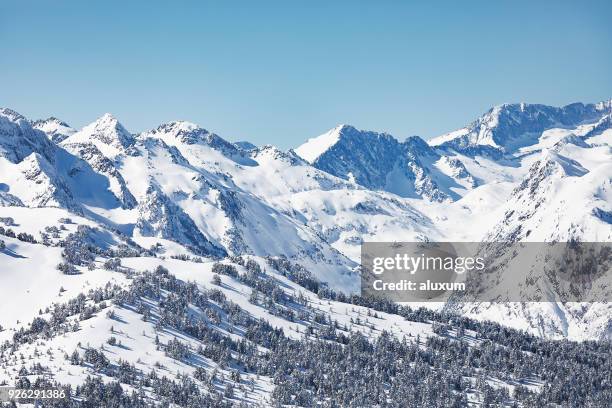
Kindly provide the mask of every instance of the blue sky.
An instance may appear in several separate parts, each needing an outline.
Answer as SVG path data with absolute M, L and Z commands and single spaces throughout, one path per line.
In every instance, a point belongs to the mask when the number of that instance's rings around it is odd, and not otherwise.
M 113 112 L 130 131 L 141 131 L 171 120 L 190 120 L 231 140 L 249 140 L 257 144 L 271 143 L 287 149 L 342 122 L 364 129 L 387 131 L 399 138 L 417 134 L 428 138 L 465 125 L 493 105 L 511 101 L 562 105 L 576 101 L 593 102 L 612 97 L 612 1 L 467 1 L 463 2 L 357 1 L 226 1 L 222 2 L 32 1 L 1 1 L 0 7 L 0 106 L 10 107 L 33 119 L 55 115 L 79 128 L 107 112 Z

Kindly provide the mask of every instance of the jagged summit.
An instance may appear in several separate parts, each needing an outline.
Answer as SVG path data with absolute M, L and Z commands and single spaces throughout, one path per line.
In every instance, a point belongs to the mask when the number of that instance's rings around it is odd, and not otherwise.
M 0 157 L 4 157 L 14 163 L 19 162 L 32 153 L 36 152 L 42 155 L 50 161 L 54 161 L 54 147 L 43 132 L 37 130 L 32 127 L 30 122 L 25 117 L 13 110 L 6 108 L 0 108 Z
M 305 160 L 311 163 L 313 162 L 322 154 L 339 140 L 341 129 L 346 125 L 340 125 L 314 138 L 308 139 L 305 143 L 296 148 L 295 152 Z
M 303 144 L 296 148 L 295 152 L 306 161 L 313 163 L 323 154 L 338 143 L 341 139 L 352 138 L 359 138 L 362 140 L 382 138 L 394 138 L 386 133 L 382 133 L 359 130 L 350 125 L 345 124 L 341 124 L 318 136 L 310 139 Z
M 580 177 L 590 172 L 582 166 L 579 162 L 563 155 L 553 149 L 548 149 L 541 153 L 541 158 L 530 171 L 530 175 L 546 173 L 548 177 L 555 172 L 561 177 Z M 533 177 L 529 180 L 533 182 Z
M 245 165 L 256 165 L 248 156 L 249 152 L 243 149 L 239 146 L 226 140 L 220 136 L 203 128 L 196 124 L 184 121 L 176 121 L 165 123 L 152 130 L 143 133 L 139 135 L 139 139 L 154 138 L 159 139 L 171 146 L 192 150 L 197 156 L 206 155 L 206 151 L 197 151 L 200 149 L 212 149 L 237 163 Z
M 8 118 L 13 121 L 26 120 L 24 116 L 23 116 L 17 112 L 9 108 L 4 107 L 0 107 L 0 114 Z
M 49 124 L 55 124 L 60 125 L 66 127 L 70 127 L 70 125 L 63 121 L 53 116 L 51 116 L 45 119 L 39 119 L 33 122 L 32 123 L 33 127 L 43 126 Z
M 586 122 L 596 121 L 606 114 L 607 108 L 606 103 L 591 104 L 575 103 L 560 107 L 537 104 L 515 103 L 495 106 L 466 127 L 440 136 L 429 141 L 429 145 L 452 149 L 464 152 L 479 147 L 487 147 L 499 150 L 504 153 L 511 153 L 523 147 L 537 143 L 542 132 L 553 127 L 574 127 Z
M 46 119 L 40 119 L 32 123 L 32 127 L 36 129 L 40 130 L 47 134 L 51 139 L 54 143 L 60 143 L 64 140 L 72 135 L 77 132 L 75 129 L 65 122 L 55 117 L 52 116 Z
M 252 151 L 257 149 L 259 147 L 258 146 L 248 141 L 238 141 L 233 143 L 235 144 L 235 145 L 246 151 Z
M 388 191 L 404 197 L 422 197 L 435 201 L 455 200 L 461 195 L 452 188 L 464 191 L 476 182 L 458 159 L 450 161 L 440 169 L 436 164 L 442 157 L 421 138 L 417 136 L 408 137 L 402 143 L 389 133 L 359 130 L 349 125 L 341 125 L 316 138 L 311 139 L 296 149 L 296 153 L 317 168 L 349 181 L 353 181 L 369 189 Z M 467 184 L 457 181 L 458 177 L 465 179 Z
M 186 121 L 173 121 L 159 125 L 156 129 L 154 129 L 144 133 L 141 135 L 148 137 L 158 137 L 162 139 L 167 143 L 172 145 L 178 142 L 187 144 L 204 143 L 208 143 L 213 138 L 220 138 L 220 137 L 194 123 Z
M 186 121 L 174 121 L 159 125 L 157 128 L 141 134 L 144 137 L 156 137 L 161 139 L 170 145 L 174 145 L 177 143 L 182 143 L 190 145 L 200 143 L 212 146 L 223 146 L 226 148 L 236 150 L 237 146 L 218 135 L 194 123 Z
M 192 122 L 180 120 L 172 121 L 160 124 L 158 127 L 148 133 L 155 133 L 159 132 L 170 133 L 174 133 L 178 134 L 191 132 L 197 130 L 207 131 L 198 125 Z
M 180 120 L 176 121 L 173 121 L 159 125 L 157 129 L 159 131 L 171 131 L 173 130 L 177 132 L 189 132 L 194 130 L 199 129 L 205 130 L 198 125 L 192 122 Z
M 282 161 L 288 163 L 292 165 L 307 165 L 308 163 L 292 149 L 290 149 L 286 152 L 281 150 L 275 146 L 268 144 L 257 148 L 250 151 L 252 157 L 259 161 L 264 160 L 275 160 Z
M 93 123 L 85 128 L 83 129 L 86 130 L 91 131 L 92 136 L 96 137 L 110 144 L 120 145 L 121 147 L 125 148 L 133 144 L 134 138 L 132 134 L 126 130 L 124 126 L 110 113 L 106 113 Z
M 106 113 L 99 118 L 62 142 L 63 144 L 82 143 L 94 143 L 104 153 L 111 156 L 115 156 L 134 144 L 135 140 L 134 136 L 129 132 L 125 128 L 111 113 Z

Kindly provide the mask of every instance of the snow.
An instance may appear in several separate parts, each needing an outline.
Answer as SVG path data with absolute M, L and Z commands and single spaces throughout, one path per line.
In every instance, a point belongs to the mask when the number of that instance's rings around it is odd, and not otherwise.
M 61 262 L 61 248 L 48 248 L 22 242 L 18 240 L 4 237 L 7 247 L 4 251 L 0 251 L 0 261 L 2 265 L 0 276 L 0 324 L 6 329 L 16 328 L 30 322 L 32 318 L 38 315 L 39 310 L 44 309 L 56 302 L 61 302 L 89 289 L 101 286 L 106 282 L 123 281 L 124 277 L 120 274 L 102 270 L 88 271 L 83 268 L 81 275 L 64 275 L 56 269 L 56 265 Z M 66 290 L 60 293 L 60 288 Z
M 305 143 L 295 149 L 296 153 L 305 160 L 312 163 L 323 153 L 337 143 L 340 137 L 342 128 L 346 125 L 340 125 L 319 136 L 310 139 Z
M 106 113 L 98 119 L 64 140 L 61 144 L 65 146 L 72 144 L 79 143 L 93 143 L 107 158 L 114 158 L 121 153 L 133 142 L 133 137 L 118 121 L 112 114 Z
M 285 255 L 337 289 L 349 292 L 359 291 L 358 266 L 362 241 L 430 240 L 471 242 L 510 234 L 518 226 L 531 231 L 530 240 L 562 239 L 578 232 L 584 240 L 612 240 L 612 230 L 604 215 L 610 213 L 611 136 L 604 120 L 596 116 L 572 126 L 552 126 L 539 133 L 513 134 L 504 146 L 510 149 L 502 156 L 494 157 L 478 150 L 471 152 L 449 149 L 446 143 L 475 134 L 477 144 L 493 145 L 493 132 L 507 113 L 513 120 L 534 110 L 554 116 L 554 111 L 522 105 L 505 105 L 491 110 L 471 125 L 430 142 L 424 148 L 415 137 L 405 141 L 407 160 L 395 163 L 382 179 L 381 192 L 361 186 L 357 167 L 348 169 L 346 179 L 310 165 L 340 142 L 342 132 L 350 127 L 341 125 L 287 153 L 269 145 L 246 152 L 191 122 L 172 122 L 134 137 L 109 113 L 62 141 L 59 148 L 46 144 L 22 116 L 4 109 L 2 130 L 36 142 L 28 152 L 1 135 L 0 182 L 2 193 L 13 195 L 32 208 L 0 207 L 0 215 L 18 219 L 17 232 L 26 231 L 36 236 L 60 218 L 70 216 L 76 223 L 119 230 L 146 248 L 161 243 L 160 256 L 195 254 L 186 244 L 186 235 L 197 234 L 231 254 L 249 254 L 254 256 Z M 582 320 L 568 321 L 563 337 L 589 338 L 602 331 L 602 312 L 594 309 Z M 536 165 L 541 167 L 550 162 L 553 170 L 536 188 L 543 204 L 533 216 L 533 199 L 516 193 L 517 185 L 534 178 L 530 171 Z M 12 268 L 36 268 L 37 253 L 27 244 L 11 239 L 9 248 L 27 257 L 7 259 Z M 54 268 L 61 258 L 56 247 L 40 252 L 46 272 L 42 279 L 66 279 Z M 181 263 L 186 278 L 203 282 L 209 279 L 202 264 Z M 80 157 L 79 145 L 94 145 L 111 166 L 109 170 L 90 157 Z M 562 320 L 569 312 L 555 308 L 530 310 L 530 315 Z M 174 208 L 152 228 L 142 228 L 153 210 L 160 208 Z M 543 329 L 530 320 L 508 320 L 508 324 L 538 332 Z M 372 132 L 364 137 L 374 138 L 386 148 L 394 144 L 391 136 Z M 39 293 L 40 305 L 55 301 L 58 289 L 51 285 L 50 293 Z M 129 207 L 121 200 L 122 182 L 137 204 Z M 512 210 L 527 217 L 504 225 L 505 214 Z M 56 121 L 38 127 L 51 133 L 58 127 Z M 140 270 L 150 261 L 139 257 L 133 266 Z M 101 283 L 89 271 L 73 280 L 91 276 L 90 284 Z M 484 306 L 475 317 L 493 317 Z M 236 290 L 248 299 L 248 289 L 236 286 Z M 149 203 L 151 188 L 160 193 Z M 590 315 L 597 323 L 591 329 L 587 323 Z M 192 226 L 187 228 L 179 219 L 189 219 Z M 65 209 L 79 210 L 83 218 Z M 33 290 L 26 285 L 18 290 Z
M 343 160 L 341 175 L 321 168 L 319 158 L 344 146 L 343 125 L 305 143 L 294 151 L 284 152 L 272 146 L 243 149 L 190 122 L 173 122 L 133 136 L 110 114 L 62 140 L 53 139 L 54 133 L 71 132 L 54 120 L 33 124 L 10 110 L 0 110 L 0 217 L 14 218 L 13 232 L 32 234 L 37 240 L 58 226 L 47 247 L 0 235 L 6 246 L 0 253 L 0 345 L 38 316 L 49 317 L 46 309 L 111 282 L 125 288 L 133 281 L 131 275 L 162 265 L 182 281 L 195 283 L 201 290 L 215 288 L 254 318 L 263 319 L 292 339 L 302 339 L 311 324 L 296 318 L 293 322 L 250 301 L 252 288 L 224 274 L 219 286 L 213 284 L 213 266 L 221 250 L 253 260 L 288 294 L 303 294 L 308 307 L 373 340 L 385 330 L 399 339 L 434 336 L 431 323 L 415 323 L 397 316 L 322 298 L 291 281 L 269 266 L 264 257 L 283 255 L 338 291 L 358 293 L 361 242 L 418 241 L 501 242 L 512 238 L 527 241 L 612 241 L 612 134 L 604 118 L 590 116 L 569 126 L 549 125 L 541 132 L 531 131 L 542 124 L 529 118 L 533 110 L 554 118 L 557 110 L 527 105 L 506 105 L 493 109 L 471 125 L 425 144 L 416 137 L 400 143 L 387 134 L 350 130 L 356 136 L 379 144 L 365 146 L 350 160 Z M 89 345 L 101 351 L 115 364 L 125 359 L 146 373 L 154 369 L 175 380 L 181 372 L 192 376 L 197 365 L 229 377 L 230 369 L 198 355 L 194 361 L 178 361 L 167 356 L 155 343 L 156 333 L 164 344 L 175 337 L 197 349 L 197 340 L 170 329 L 158 330 L 133 309 L 108 302 L 107 308 L 80 322 L 78 330 L 20 346 L 19 352 L 50 368 L 56 380 L 77 386 L 95 372 L 89 367 L 71 365 L 64 356 Z M 539 289 L 548 296 L 549 303 L 428 303 L 408 305 L 455 312 L 481 320 L 491 320 L 547 338 L 584 340 L 610 337 L 610 304 L 558 302 L 551 282 L 545 280 Z M 91 268 L 78 267 L 80 274 L 64 275 L 56 267 L 63 260 L 60 242 L 82 225 L 99 229 L 92 239 L 102 248 L 115 248 L 127 242 L 157 251 L 120 259 L 127 274 L 103 269 L 104 256 L 98 256 Z M 254 390 L 237 391 L 237 400 L 267 406 L 275 384 L 272 378 L 245 374 L 242 381 L 255 384 Z M 0 367 L 0 381 L 13 381 L 22 364 L 16 357 Z M 513 122 L 529 124 L 504 139 L 496 133 L 508 114 Z M 363 175 L 381 176 L 382 184 L 369 188 L 363 185 Z M 241 334 L 222 324 L 214 328 L 234 339 L 241 340 Z M 388 170 L 370 166 L 393 156 Z M 495 387 L 514 387 L 494 377 L 488 380 Z M 494 156 L 483 145 L 508 149 Z M 452 143 L 465 137 L 472 151 Z M 246 271 L 228 257 L 220 261 Z M 111 346 L 106 340 L 112 335 L 122 344 Z M 480 341 L 469 334 L 465 340 L 473 346 Z M 527 276 L 500 276 L 500 280 L 522 279 Z M 523 260 L 527 272 L 537 261 Z M 200 244 L 208 250 L 198 254 L 194 244 Z M 22 201 L 25 207 L 7 206 Z M 396 145 L 403 150 L 390 155 Z
M 33 128 L 40 130 L 49 136 L 51 140 L 57 143 L 61 142 L 75 133 L 76 133 L 76 130 L 60 120 L 56 118 L 52 117 L 47 119 L 34 122 L 32 125 Z
M 609 140 L 612 139 L 612 129 L 609 129 L 604 131 L 600 134 L 596 136 L 589 138 L 589 142 L 593 145 L 609 144 Z
M 438 146 L 448 141 L 450 141 L 462 136 L 465 136 L 470 130 L 466 128 L 462 128 L 457 130 L 432 138 L 427 141 L 431 146 Z
M 162 374 L 176 379 L 179 373 L 193 374 L 196 365 L 170 358 L 155 345 L 154 338 L 156 334 L 163 345 L 173 338 L 178 338 L 195 350 L 199 344 L 195 339 L 172 330 L 156 330 L 153 323 L 143 321 L 140 315 L 128 308 L 112 305 L 88 319 L 80 322 L 78 331 L 30 344 L 24 344 L 20 349 L 21 353 L 32 356 L 37 349 L 37 361 L 50 368 L 55 380 L 75 386 L 81 384 L 86 376 L 93 373 L 90 368 L 70 365 L 63 357 L 83 347 L 93 347 L 101 351 L 115 364 L 122 360 L 133 364 L 145 373 L 155 368 Z M 59 248 L 49 248 L 50 256 L 41 251 L 41 246 L 10 241 L 10 248 L 33 262 L 47 258 L 48 266 L 31 268 L 23 260 L 18 263 L 5 263 L 7 268 L 0 277 L 7 281 L 0 281 L 0 296 L 9 301 L 2 304 L 15 310 L 0 309 L 1 316 L 11 316 L 12 320 L 0 321 L 6 330 L 0 332 L 0 342 L 11 337 L 15 328 L 24 326 L 42 309 L 54 302 L 61 302 L 91 288 L 101 287 L 108 281 L 124 286 L 130 283 L 123 274 L 100 269 L 86 270 L 80 275 L 63 275 L 52 267 L 60 259 Z M 269 268 L 261 258 L 253 258 L 272 276 L 279 281 L 281 289 L 294 295 L 302 293 L 311 307 L 324 313 L 342 326 L 346 325 L 352 331 L 359 331 L 372 340 L 385 330 L 399 338 L 419 336 L 423 339 L 433 335 L 431 324 L 408 322 L 399 316 L 378 312 L 375 317 L 364 307 L 324 300 Z M 223 292 L 227 298 L 238 305 L 255 318 L 263 318 L 275 327 L 283 330 L 289 338 L 301 339 L 309 326 L 300 321 L 290 322 L 248 301 L 252 289 L 227 276 L 222 276 L 221 286 L 212 285 L 212 262 L 196 263 L 170 259 L 139 257 L 123 259 L 123 266 L 140 271 L 162 265 L 167 268 L 181 280 L 194 282 L 202 289 L 215 287 Z M 256 381 L 255 390 L 242 397 L 253 403 L 261 403 L 267 400 L 273 388 L 272 378 L 244 374 L 243 382 Z M 19 366 L 13 366 L 9 363 L 0 370 L 0 380 L 9 379 Z M 200 356 L 197 365 L 211 370 L 218 364 Z M 113 346 L 105 343 L 110 336 L 115 337 L 120 344 Z M 240 335 L 220 329 L 224 334 L 239 340 Z M 229 368 L 216 368 L 227 376 L 231 373 Z M 23 270 L 32 270 L 29 276 L 23 275 Z M 107 316 L 110 309 L 115 314 L 112 318 Z M 245 272 L 240 265 L 235 265 L 239 271 Z M 30 296 L 35 296 L 37 301 L 31 302 Z M 60 286 L 67 290 L 60 293 Z M 103 376 L 106 381 L 111 379 Z M 28 227 L 38 227 L 32 224 Z

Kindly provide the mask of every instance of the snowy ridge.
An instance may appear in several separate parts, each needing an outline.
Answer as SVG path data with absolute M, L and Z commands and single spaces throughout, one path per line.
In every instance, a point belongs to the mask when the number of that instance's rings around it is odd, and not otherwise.
M 296 153 L 310 163 L 312 163 L 327 150 L 336 144 L 340 138 L 342 132 L 347 125 L 338 125 L 338 126 L 319 136 L 310 139 L 305 143 L 295 149 Z
M 543 105 L 521 103 L 517 104 L 506 104 L 494 107 L 467 127 L 430 140 L 430 145 L 451 148 L 458 150 L 464 150 L 477 147 L 490 147 L 505 152 L 512 152 L 524 146 L 533 144 L 545 130 L 553 128 L 574 128 L 585 122 L 595 122 L 611 109 L 603 102 L 598 104 L 589 104 L 575 103 L 560 108 Z
M 200 144 L 208 146 L 212 149 L 237 162 L 246 165 L 251 165 L 254 163 L 249 160 L 247 152 L 236 145 L 225 140 L 219 136 L 204 129 L 193 123 L 182 121 L 177 122 L 173 122 L 161 125 L 157 129 L 138 135 L 143 138 L 149 137 L 159 138 L 171 146 Z
M 16 112 L 6 108 L 0 108 L 0 158 L 3 158 L 13 163 L 18 163 L 33 152 L 37 152 L 52 161 L 53 157 L 54 148 L 53 144 L 49 141 L 44 133 L 33 128 L 28 120 L 24 117 Z
M 53 142 L 57 143 L 61 142 L 72 135 L 78 131 L 71 127 L 66 123 L 54 117 L 51 117 L 43 120 L 38 120 L 32 123 L 32 127 L 36 129 L 40 130 L 49 136 Z
M 121 153 L 125 153 L 128 148 L 134 143 L 134 138 L 119 122 L 113 115 L 106 113 L 97 120 L 71 136 L 62 141 L 63 146 L 75 143 L 92 143 L 102 151 L 107 157 L 112 158 Z
M 612 242 L 612 220 L 607 216 L 612 208 L 612 171 L 610 146 L 592 146 L 576 136 L 568 136 L 539 154 L 539 158 L 531 167 L 518 186 L 514 188 L 507 202 L 502 206 L 503 218 L 486 233 L 484 242 L 569 242 L 573 241 Z M 507 316 L 514 326 L 524 329 L 534 329 L 541 335 L 549 335 L 583 339 L 590 335 L 602 338 L 610 338 L 610 317 L 612 310 L 609 304 L 560 302 L 560 291 L 568 289 L 553 276 L 548 275 L 543 266 L 535 266 L 526 276 L 499 277 L 498 282 L 508 279 L 525 282 L 524 287 L 532 293 L 529 297 L 544 296 L 543 301 L 550 302 L 528 306 L 514 302 L 490 304 L 448 304 L 447 308 L 469 316 Z M 521 262 L 525 260 L 513 259 L 501 249 L 499 256 L 509 256 L 509 262 Z M 590 290 L 608 290 L 594 282 Z M 569 157 L 577 157 L 579 161 Z
M 400 142 L 389 134 L 363 131 L 347 125 L 342 125 L 317 138 L 311 140 L 296 149 L 296 153 L 308 161 L 315 167 L 339 177 L 359 184 L 369 189 L 387 191 L 401 196 L 414 198 L 419 197 L 434 201 L 456 200 L 468 190 L 475 183 L 464 166 L 459 175 L 456 169 L 463 166 L 459 159 L 438 163 L 443 158 L 423 140 L 417 136 L 407 138 L 404 142 Z M 468 179 L 468 184 L 463 183 L 458 179 Z

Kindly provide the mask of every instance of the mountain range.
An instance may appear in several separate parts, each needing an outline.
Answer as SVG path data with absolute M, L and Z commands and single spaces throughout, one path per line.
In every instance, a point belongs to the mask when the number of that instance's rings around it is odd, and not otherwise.
M 243 272 L 248 259 L 280 282 L 280 292 L 307 298 L 324 320 L 339 320 L 352 328 L 358 317 L 375 309 L 324 300 L 326 291 L 343 296 L 359 293 L 360 246 L 363 242 L 384 241 L 535 242 L 612 241 L 612 101 L 591 104 L 575 103 L 562 108 L 522 103 L 496 106 L 465 127 L 427 141 L 415 135 L 401 140 L 389 134 L 359 130 L 349 124 L 339 126 L 288 151 L 244 142 L 233 142 L 190 122 L 171 122 L 134 135 L 109 113 L 78 131 L 55 117 L 33 121 L 10 109 L 0 109 L 0 221 L 2 237 L 0 284 L 0 343 L 33 331 L 32 318 L 51 316 L 64 300 L 107 287 L 132 288 L 137 271 L 168 269 L 180 280 L 210 288 L 212 278 L 227 298 L 257 317 L 285 331 L 286 336 L 299 338 L 313 323 L 308 318 L 290 317 L 273 308 L 258 306 L 257 293 L 221 264 Z M 612 338 L 612 306 L 606 303 L 571 303 L 559 301 L 559 294 L 547 289 L 543 304 L 522 304 L 517 302 L 426 305 L 437 313 L 495 322 L 545 339 L 604 340 Z M 59 355 L 44 362 L 60 371 L 58 381 L 80 385 L 62 356 L 87 343 L 99 344 L 120 325 L 126 348 L 120 358 L 153 366 L 163 356 L 151 337 L 163 324 L 154 327 L 128 307 L 115 310 L 119 320 L 98 315 L 77 332 L 47 333 L 44 348 Z M 398 336 L 434 336 L 434 322 L 403 322 L 390 313 L 356 331 L 372 337 L 377 330 L 396 331 Z M 264 401 L 273 386 L 271 378 L 252 391 L 253 401 Z M 5 358 L 0 377 L 11 378 L 21 363 Z M 137 306 L 152 311 L 174 297 L 172 286 L 156 305 Z M 234 322 L 218 326 L 234 340 L 247 335 L 233 332 Z M 187 366 L 165 360 L 160 364 L 170 371 L 187 370 Z M 158 333 L 162 342 L 176 338 L 198 344 L 173 332 Z M 549 286 L 545 275 L 519 278 L 540 280 L 541 289 Z M 38 337 L 22 345 L 33 353 Z M 87 373 L 91 366 L 76 371 Z

